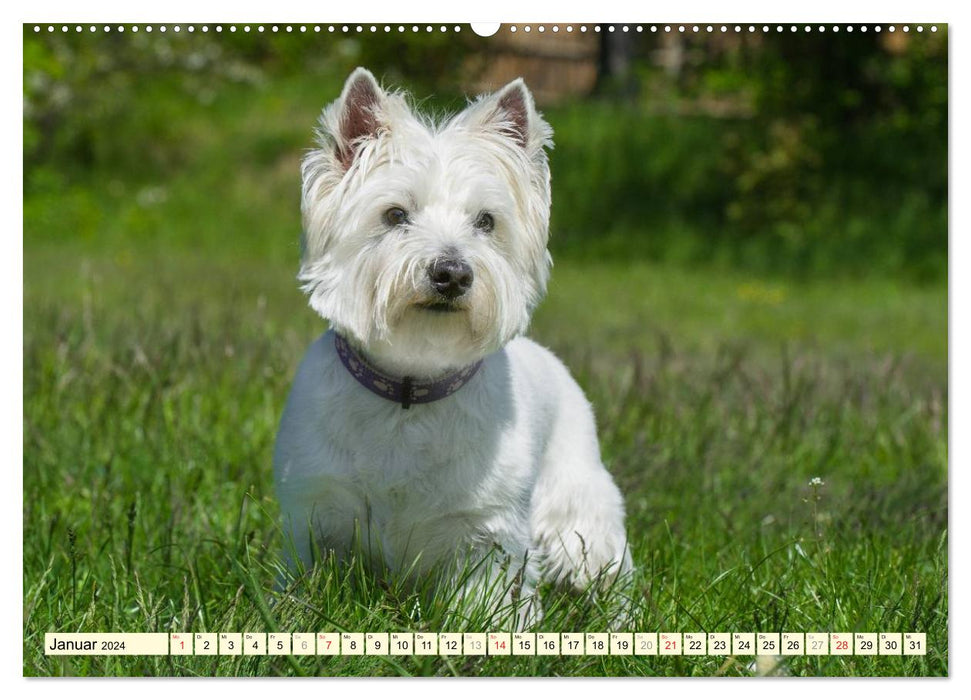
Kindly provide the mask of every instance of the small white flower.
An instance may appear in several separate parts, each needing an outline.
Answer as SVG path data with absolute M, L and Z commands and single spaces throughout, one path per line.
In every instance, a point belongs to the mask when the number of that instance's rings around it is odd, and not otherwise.
M 817 477 L 815 477 L 810 480 L 809 485 L 814 487 L 818 486 L 822 486 L 825 484 L 824 483 L 821 478 Z
M 136 201 L 142 208 L 148 208 L 163 203 L 167 200 L 167 192 L 165 188 L 160 186 L 149 186 L 141 189 L 136 195 Z

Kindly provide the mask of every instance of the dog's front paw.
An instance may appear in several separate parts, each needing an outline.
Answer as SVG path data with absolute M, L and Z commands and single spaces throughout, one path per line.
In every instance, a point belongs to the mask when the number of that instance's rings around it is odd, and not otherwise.
M 577 530 L 557 533 L 542 544 L 545 554 L 543 569 L 545 578 L 558 584 L 584 591 L 592 587 L 604 589 L 625 581 L 632 571 L 632 563 L 623 532 L 599 534 L 587 530 L 585 534 Z

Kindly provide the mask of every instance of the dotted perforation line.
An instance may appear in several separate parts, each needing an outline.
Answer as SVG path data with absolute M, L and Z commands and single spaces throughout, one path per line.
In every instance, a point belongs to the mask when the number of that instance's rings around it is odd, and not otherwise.
M 59 31 L 63 33 L 73 32 L 82 33 L 87 29 L 91 34 L 98 31 L 123 33 L 127 31 L 135 33 L 142 31 L 148 33 L 156 32 L 165 33 L 169 31 L 176 33 L 214 32 L 273 33 L 390 33 L 394 31 L 401 33 L 409 32 L 416 33 L 421 32 L 430 33 L 436 31 L 443 33 L 451 31 L 457 33 L 463 31 L 459 25 L 298 25 L 135 25 L 34 25 L 32 30 L 36 33 L 46 32 L 51 33 Z
M 379 33 L 462 32 L 460 25 L 226 25 L 49 25 L 33 25 L 34 33 L 76 32 L 123 32 L 168 33 L 222 32 L 265 33 L 339 33 L 348 34 Z M 514 33 L 520 31 L 529 33 L 534 30 L 539 33 L 602 32 L 605 26 L 608 32 L 629 32 L 728 33 L 761 33 L 834 32 L 897 32 L 925 32 L 925 25 L 778 25 L 713 25 L 709 24 L 675 25 L 611 25 L 508 25 L 508 31 Z M 938 32 L 938 25 L 928 25 L 929 32 Z
M 854 31 L 854 25 L 776 25 L 700 25 L 605 25 L 608 32 L 640 32 L 648 31 L 655 33 L 662 31 L 668 33 L 675 31 L 681 33 L 725 33 L 731 31 L 737 33 L 751 33 L 760 32 L 764 33 L 788 31 L 794 33 L 799 31 L 824 33 L 828 30 L 837 33 L 843 30 L 850 33 Z M 576 27 L 566 24 L 562 29 L 568 33 L 576 31 L 583 33 L 590 31 L 603 32 L 603 25 L 580 25 Z M 885 29 L 890 32 L 901 31 L 910 32 L 912 28 L 919 33 L 925 30 L 925 25 L 888 25 Z M 535 28 L 530 25 L 510 25 L 507 29 L 511 32 L 521 31 L 529 33 Z M 556 34 L 561 31 L 561 25 L 552 25 L 548 29 Z M 548 30 L 545 25 L 537 25 L 535 31 L 542 33 Z M 879 33 L 885 28 L 880 25 L 874 25 L 871 30 Z M 862 32 L 868 32 L 868 25 L 860 25 L 855 28 Z M 929 25 L 930 32 L 938 32 L 938 25 Z

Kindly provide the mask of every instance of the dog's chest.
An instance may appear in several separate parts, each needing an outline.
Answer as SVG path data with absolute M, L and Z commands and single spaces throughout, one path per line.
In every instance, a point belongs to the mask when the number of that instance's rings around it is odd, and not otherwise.
M 412 520 L 439 514 L 508 508 L 527 499 L 535 477 L 535 447 L 521 425 L 498 416 L 483 416 L 454 405 L 418 406 L 407 411 L 394 407 L 363 431 L 363 421 L 349 413 L 342 413 L 327 432 L 341 458 L 329 468 L 351 482 L 366 499 L 373 514 L 389 520 L 400 518 Z

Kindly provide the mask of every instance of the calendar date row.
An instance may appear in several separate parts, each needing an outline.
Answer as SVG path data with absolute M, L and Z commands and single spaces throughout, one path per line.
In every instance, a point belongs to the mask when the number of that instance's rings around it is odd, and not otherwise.
M 269 633 L 265 632 L 198 632 L 194 633 L 87 633 L 67 634 L 49 633 L 45 635 L 45 655 L 144 655 L 247 656 L 300 655 L 333 656 L 450 656 L 568 656 L 572 655 L 635 656 L 772 656 L 839 655 L 926 656 L 926 633 L 794 633 L 588 632 L 485 633 L 367 632 Z

